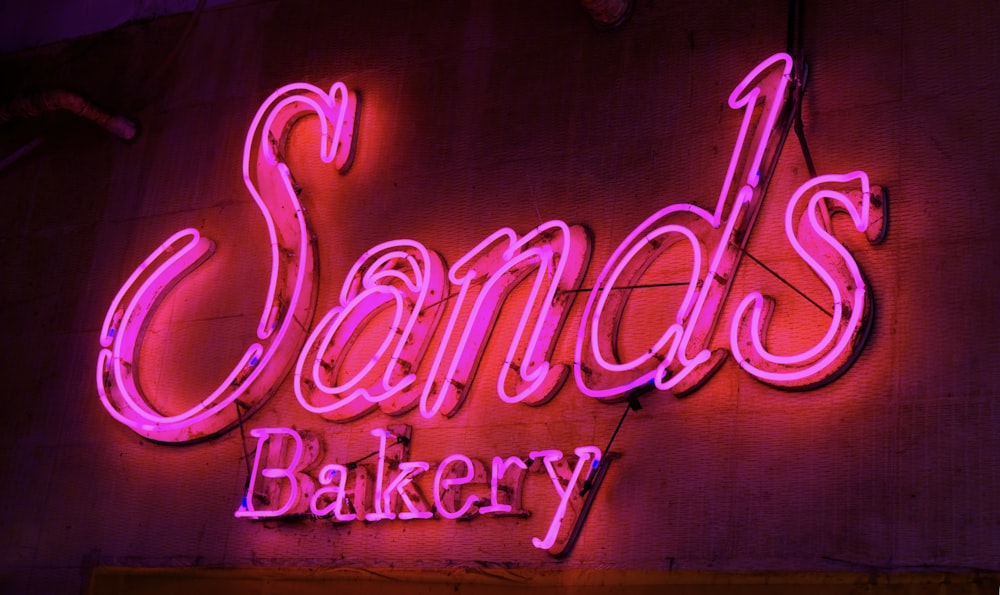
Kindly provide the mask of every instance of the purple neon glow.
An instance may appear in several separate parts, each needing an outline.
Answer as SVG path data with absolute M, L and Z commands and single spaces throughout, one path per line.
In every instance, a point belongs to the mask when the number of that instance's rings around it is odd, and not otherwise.
M 96 379 L 101 400 L 112 416 L 137 432 L 160 441 L 186 441 L 208 436 L 236 423 L 235 399 L 253 408 L 261 405 L 294 362 L 294 392 L 303 408 L 338 422 L 352 421 L 379 408 L 396 416 L 418 407 L 422 416 L 454 415 L 464 403 L 505 298 L 514 287 L 527 282 L 528 293 L 498 375 L 496 390 L 502 402 L 541 405 L 553 397 L 568 377 L 569 367 L 551 361 L 574 295 L 582 283 L 590 255 L 590 238 L 582 227 L 551 220 L 520 237 L 510 228 L 499 229 L 463 255 L 448 272 L 441 256 L 413 240 L 384 241 L 357 259 L 341 288 L 339 302 L 309 331 L 293 321 L 310 321 L 317 280 L 306 218 L 282 156 L 290 127 L 307 113 L 320 115 L 320 159 L 341 169 L 349 164 L 356 102 L 341 82 L 327 91 L 299 82 L 278 89 L 260 106 L 249 129 L 243 155 L 244 182 L 267 222 L 272 266 L 257 337 L 217 389 L 185 412 L 169 415 L 156 410 L 143 394 L 135 378 L 144 325 L 170 287 L 211 255 L 215 246 L 195 229 L 183 229 L 166 240 L 134 271 L 113 300 L 102 325 Z M 728 100 L 730 108 L 743 111 L 743 119 L 714 211 L 691 204 L 673 204 L 650 215 L 619 244 L 599 274 L 585 306 L 574 349 L 573 374 L 585 395 L 610 400 L 651 381 L 659 390 L 683 390 L 708 376 L 726 354 L 709 347 L 743 251 L 736 238 L 745 242 L 764 195 L 761 171 L 772 172 L 777 156 L 775 127 L 788 100 L 792 58 L 780 52 L 761 62 L 735 87 Z M 853 258 L 820 221 L 831 201 L 852 217 L 859 232 L 867 229 L 871 211 L 869 182 L 862 171 L 842 176 L 821 176 L 801 186 L 786 209 L 785 231 L 794 249 L 830 289 L 835 317 L 823 338 L 802 354 L 771 354 L 763 345 L 772 306 L 769 299 L 754 291 L 742 299 L 730 328 L 730 347 L 742 367 L 761 380 L 781 387 L 802 388 L 837 373 L 860 347 L 859 334 L 870 308 L 861 272 Z M 629 361 L 620 361 L 612 343 L 632 286 L 667 248 L 679 245 L 693 250 L 684 296 L 653 344 Z M 354 370 L 343 366 L 358 337 L 379 332 L 369 324 L 377 318 L 384 324 L 373 354 Z M 855 181 L 863 186 L 859 201 L 819 185 Z M 813 192 L 796 233 L 793 229 L 794 214 L 807 193 Z M 423 364 L 433 337 L 439 346 L 429 364 Z M 434 337 L 446 308 L 451 312 L 440 336 Z
M 480 514 L 495 513 L 509 513 L 513 511 L 513 506 L 508 502 L 500 502 L 499 491 L 499 483 L 501 478 L 504 477 L 508 469 L 513 466 L 519 468 L 522 472 L 526 472 L 528 468 L 526 463 L 520 458 L 515 456 L 504 458 L 496 456 L 492 459 L 490 482 L 491 501 L 489 505 L 480 508 Z
M 399 240 L 379 244 L 362 255 L 350 269 L 340 293 L 340 304 L 328 311 L 316 325 L 306 341 L 295 366 L 294 389 L 297 399 L 304 408 L 335 421 L 350 421 L 375 409 L 378 404 L 385 402 L 395 414 L 415 407 L 418 394 L 412 388 L 417 378 L 411 370 L 422 359 L 443 308 L 428 307 L 431 302 L 440 302 L 448 290 L 442 258 L 418 242 Z M 340 367 L 357 334 L 372 331 L 368 324 L 373 316 L 390 308 L 391 320 L 378 347 L 368 361 L 350 377 L 341 378 Z
M 456 390 L 456 385 L 467 386 L 474 376 L 501 303 L 516 281 L 511 280 L 534 271 L 534 280 L 499 375 L 496 391 L 503 401 L 509 403 L 541 404 L 552 398 L 565 380 L 568 370 L 561 366 L 550 366 L 550 360 L 574 294 L 563 290 L 578 288 L 582 281 L 590 250 L 589 238 L 582 228 L 553 220 L 542 224 L 520 238 L 509 228 L 500 229 L 485 239 L 456 262 L 449 274 L 452 284 L 458 287 L 458 294 L 452 301 L 452 311 L 430 369 L 420 400 L 420 412 L 425 418 L 441 412 L 448 416 L 456 414 L 466 395 Z M 458 319 L 464 308 L 473 285 L 484 278 L 457 342 L 451 347 Z M 534 312 L 538 312 L 526 343 L 522 348 L 524 334 Z M 515 362 L 521 362 L 518 376 L 511 373 Z M 450 363 L 445 362 L 450 352 Z

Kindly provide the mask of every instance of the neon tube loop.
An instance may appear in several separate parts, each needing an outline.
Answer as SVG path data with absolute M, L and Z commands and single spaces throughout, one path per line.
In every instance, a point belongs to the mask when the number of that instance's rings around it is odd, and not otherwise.
M 351 163 L 356 99 L 341 82 L 334 84 L 328 92 L 303 82 L 278 88 L 259 108 L 249 129 L 244 146 L 242 165 L 245 185 L 263 215 L 268 230 L 272 267 L 256 341 L 251 343 L 222 383 L 194 406 L 178 414 L 165 414 L 151 405 L 135 378 L 145 325 L 168 290 L 213 253 L 214 244 L 191 228 L 179 231 L 166 240 L 133 272 L 111 303 L 102 325 L 96 379 L 101 401 L 112 416 L 145 437 L 162 442 L 186 442 L 202 439 L 228 429 L 238 422 L 238 413 L 232 404 L 238 399 L 251 413 L 267 399 L 289 369 L 312 318 L 317 280 L 309 230 L 288 169 L 282 159 L 289 133 L 296 121 L 311 113 L 319 115 L 321 139 L 319 157 L 344 172 Z
M 590 252 L 590 238 L 582 227 L 549 220 L 521 237 L 508 227 L 496 231 L 458 260 L 445 278 L 445 266 L 441 257 L 414 240 L 387 241 L 366 252 L 350 269 L 342 289 L 339 304 L 325 314 L 310 335 L 295 367 L 294 389 L 301 406 L 332 421 L 347 422 L 360 418 L 377 408 L 396 416 L 419 406 L 422 416 L 455 415 L 467 396 L 465 388 L 474 377 L 504 300 L 516 285 L 526 281 L 531 288 L 497 379 L 497 394 L 504 402 L 540 405 L 553 397 L 569 375 L 568 366 L 550 363 L 560 331 L 568 315 L 575 292 L 582 280 Z M 429 369 L 419 379 L 416 373 L 447 306 L 451 311 Z M 374 339 L 373 353 L 354 370 L 346 370 L 345 363 L 363 333 Z M 382 333 L 371 327 L 379 314 L 387 321 Z

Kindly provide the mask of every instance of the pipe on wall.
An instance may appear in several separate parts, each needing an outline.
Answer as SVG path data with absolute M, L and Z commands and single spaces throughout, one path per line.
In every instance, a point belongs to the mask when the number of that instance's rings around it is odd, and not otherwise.
M 66 90 L 51 90 L 16 98 L 0 105 L 0 125 L 15 119 L 36 117 L 46 112 L 65 110 L 92 121 L 123 140 L 130 140 L 135 137 L 137 129 L 135 123 L 125 117 L 111 115 L 77 94 Z

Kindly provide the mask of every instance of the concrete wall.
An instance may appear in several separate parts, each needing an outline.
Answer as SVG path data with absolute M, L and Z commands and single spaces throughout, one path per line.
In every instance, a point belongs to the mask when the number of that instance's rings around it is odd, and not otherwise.
M 731 361 L 692 397 L 651 394 L 618 434 L 615 460 L 572 555 L 558 560 L 531 546 L 552 513 L 554 493 L 545 475 L 530 475 L 524 498 L 533 517 L 335 524 L 322 520 L 257 523 L 234 518 L 248 474 L 239 430 L 193 446 L 165 446 L 142 438 L 111 418 L 98 401 L 94 378 L 101 320 L 117 290 L 141 260 L 175 230 L 191 226 L 218 242 L 218 253 L 164 300 L 149 328 L 141 382 L 167 402 L 192 403 L 222 380 L 255 329 L 269 269 L 264 222 L 243 187 L 239 166 L 244 133 L 262 99 L 287 81 L 346 82 L 363 94 L 356 163 L 343 177 L 302 151 L 289 156 L 317 237 L 321 275 L 317 313 L 333 308 L 348 268 L 366 249 L 389 239 L 416 238 L 453 263 L 490 233 L 506 225 L 523 234 L 549 218 L 584 224 L 593 231 L 594 253 L 583 287 L 590 287 L 613 250 L 634 227 L 659 208 L 680 201 L 713 208 L 740 119 L 724 102 L 735 84 L 760 60 L 786 47 L 787 3 L 770 0 L 735 10 L 726 3 L 637 1 L 629 21 L 618 31 L 597 31 L 576 2 L 361 3 L 296 0 L 258 2 L 142 23 L 97 37 L 0 59 L 0 90 L 7 96 L 53 87 L 71 88 L 141 123 L 137 140 L 123 144 L 92 125 L 57 113 L 4 126 L 3 156 L 40 136 L 45 142 L 0 172 L 6 214 L 1 219 L 4 415 L 0 417 L 0 475 L 6 488 L 0 515 L 0 579 L 6 591 L 74 592 L 95 566 L 217 566 L 794 571 L 1000 571 L 1000 466 L 997 295 L 997 109 L 998 7 L 993 3 L 827 1 L 808 8 L 802 32 L 811 74 L 802 115 L 819 174 L 861 170 L 891 191 L 890 236 L 878 247 L 844 233 L 877 298 L 874 326 L 862 355 L 841 379 L 815 391 L 789 394 L 758 383 Z M 501 404 L 492 387 L 504 345 L 491 344 L 468 401 L 451 420 L 378 414 L 340 426 L 304 412 L 287 380 L 247 427 L 295 426 L 323 433 L 330 462 L 358 458 L 377 446 L 368 430 L 399 422 L 414 426 L 412 458 L 435 462 L 455 452 L 483 458 L 607 443 L 624 409 L 584 397 L 571 380 L 550 404 L 535 409 Z M 828 300 L 779 232 L 787 196 L 809 177 L 798 143 L 789 141 L 748 247 L 753 255 L 789 279 Z M 823 317 L 767 271 L 744 259 L 732 295 L 758 289 L 777 297 L 775 329 L 804 344 L 824 327 Z M 638 295 L 631 333 L 641 338 L 664 319 L 665 289 Z M 575 304 L 555 359 L 570 363 L 585 294 Z M 315 144 L 315 129 L 306 121 L 295 147 Z M 736 298 L 724 310 L 720 327 L 727 328 Z

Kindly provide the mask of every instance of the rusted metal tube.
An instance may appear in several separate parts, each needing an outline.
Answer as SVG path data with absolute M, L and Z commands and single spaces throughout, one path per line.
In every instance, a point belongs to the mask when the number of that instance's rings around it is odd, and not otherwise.
M 65 110 L 92 121 L 123 140 L 130 140 L 136 136 L 136 125 L 130 120 L 122 116 L 114 116 L 99 108 L 76 93 L 64 90 L 50 90 L 26 96 L 19 97 L 0 105 L 0 125 L 15 119 L 36 117 L 44 113 L 59 110 Z

